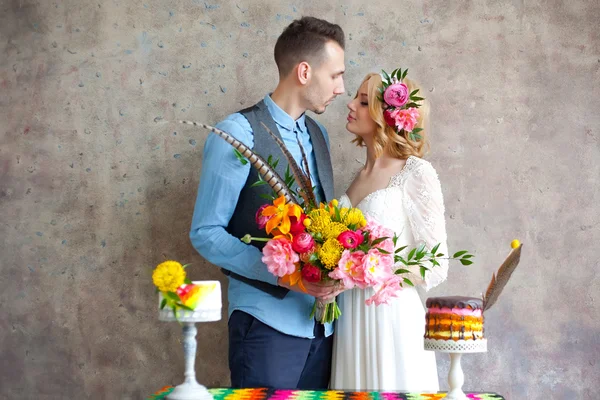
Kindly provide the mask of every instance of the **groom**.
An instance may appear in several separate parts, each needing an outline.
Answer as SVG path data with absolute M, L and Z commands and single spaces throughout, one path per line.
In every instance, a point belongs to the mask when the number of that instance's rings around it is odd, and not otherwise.
M 248 163 L 244 165 L 237 159 L 231 146 L 212 133 L 205 144 L 199 188 L 190 233 L 192 244 L 206 260 L 222 268 L 229 277 L 229 363 L 232 387 L 264 387 L 294 389 L 327 389 L 331 366 L 332 326 L 318 324 L 309 317 L 315 297 L 328 297 L 336 294 L 335 286 L 303 282 L 308 292 L 299 291 L 298 286 L 288 286 L 270 273 L 262 261 L 261 246 L 244 244 L 238 239 L 249 233 L 253 236 L 264 237 L 265 233 L 256 226 L 255 215 L 259 207 L 268 201 L 259 195 L 272 192 L 267 186 L 252 186 L 258 179 L 257 173 Z M 302 166 L 301 145 L 308 159 L 311 180 L 318 202 L 333 199 L 333 177 L 327 133 L 323 126 L 304 114 L 307 109 L 321 115 L 336 97 L 344 92 L 344 35 L 340 26 L 312 17 L 304 17 L 294 21 L 285 29 L 276 42 L 274 53 L 279 73 L 279 83 L 272 93 L 253 106 L 230 115 L 215 126 L 229 133 L 264 157 L 271 155 L 279 161 L 276 169 L 282 177 L 288 164 L 277 144 L 262 126 L 261 122 L 282 139 L 298 164 Z

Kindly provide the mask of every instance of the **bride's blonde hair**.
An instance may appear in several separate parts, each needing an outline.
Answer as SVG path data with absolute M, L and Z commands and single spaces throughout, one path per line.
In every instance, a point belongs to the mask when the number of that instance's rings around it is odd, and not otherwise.
M 414 127 L 424 129 L 418 133 L 422 138 L 417 141 L 410 140 L 409 133 L 398 134 L 395 129 L 387 125 L 383 116 L 384 104 L 378 99 L 381 95 L 379 90 L 383 85 L 381 75 L 374 73 L 368 73 L 359 86 L 368 81 L 368 87 L 367 92 L 369 108 L 369 113 L 371 117 L 377 125 L 376 131 L 373 137 L 375 156 L 379 157 L 386 149 L 394 158 L 405 159 L 411 156 L 423 157 L 429 149 L 428 130 L 429 104 L 427 100 L 420 101 L 419 114 L 418 122 Z M 406 84 L 410 92 L 418 88 L 420 89 L 415 82 L 405 78 L 401 81 Z M 351 141 L 361 147 L 365 146 L 363 139 L 358 135 Z

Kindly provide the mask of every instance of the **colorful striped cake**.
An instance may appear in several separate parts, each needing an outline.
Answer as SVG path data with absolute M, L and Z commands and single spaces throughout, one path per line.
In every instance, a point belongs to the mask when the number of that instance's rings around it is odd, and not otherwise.
M 428 298 L 426 302 L 427 311 L 426 316 L 426 324 L 425 339 L 435 340 L 456 341 L 475 341 L 484 339 L 484 332 L 483 301 L 479 298 L 455 296 L 448 297 L 436 297 Z

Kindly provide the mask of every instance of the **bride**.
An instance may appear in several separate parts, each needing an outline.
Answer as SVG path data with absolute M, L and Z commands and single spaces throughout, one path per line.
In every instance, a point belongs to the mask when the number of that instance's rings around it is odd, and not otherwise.
M 428 146 L 426 124 L 427 104 L 413 92 L 418 88 L 408 79 L 391 79 L 385 74 L 385 85 L 380 74 L 367 74 L 355 97 L 348 105 L 349 111 L 347 129 L 356 136 L 353 142 L 366 148 L 366 163 L 340 200 L 340 207 L 357 207 L 367 216 L 395 232 L 399 236 L 398 245 L 413 247 L 423 242 L 429 250 L 440 242 L 439 251 L 447 255 L 443 197 L 436 171 L 431 164 L 421 158 Z M 408 277 L 416 287 L 407 286 L 386 304 L 366 306 L 364 301 L 375 293 L 372 289 L 352 289 L 341 294 L 338 300 L 342 314 L 337 324 L 334 342 L 331 388 L 351 390 L 439 391 L 435 354 L 422 348 L 426 316 L 416 286 L 421 286 L 427 290 L 438 285 L 446 279 L 448 267 L 447 260 L 439 260 L 441 265 L 429 269 L 423 281 L 417 269 Z M 400 73 L 391 76 L 403 78 Z

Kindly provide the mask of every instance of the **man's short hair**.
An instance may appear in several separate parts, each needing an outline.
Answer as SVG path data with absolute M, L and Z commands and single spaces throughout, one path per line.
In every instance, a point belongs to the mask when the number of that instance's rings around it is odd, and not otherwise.
M 297 64 L 305 60 L 317 68 L 324 60 L 324 47 L 327 42 L 332 41 L 337 43 L 343 50 L 345 46 L 344 33 L 340 26 L 318 18 L 312 17 L 304 17 L 295 20 L 285 29 L 279 37 L 276 43 L 274 53 L 275 61 L 279 70 L 280 76 L 287 76 Z

